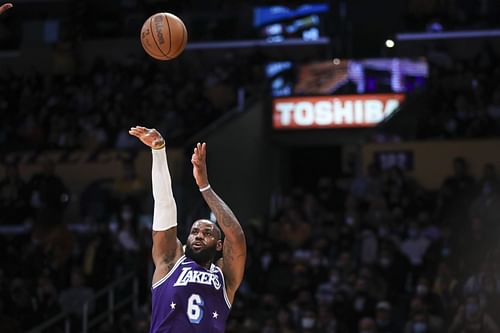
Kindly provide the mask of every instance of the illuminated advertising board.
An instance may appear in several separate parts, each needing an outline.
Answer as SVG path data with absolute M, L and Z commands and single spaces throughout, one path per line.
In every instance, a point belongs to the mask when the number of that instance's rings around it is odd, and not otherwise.
M 273 101 L 272 114 L 272 119 L 273 128 L 278 130 L 289 129 L 308 129 L 331 128 L 365 128 L 374 127 L 385 119 L 392 115 L 395 110 L 401 105 L 405 98 L 405 94 L 371 94 L 367 95 L 350 95 L 285 97 L 275 98 Z

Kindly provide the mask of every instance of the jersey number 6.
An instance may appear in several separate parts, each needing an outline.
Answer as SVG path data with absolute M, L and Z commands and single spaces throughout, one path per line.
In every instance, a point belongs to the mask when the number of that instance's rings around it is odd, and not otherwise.
M 205 304 L 199 294 L 193 294 L 188 298 L 187 315 L 188 317 L 190 322 L 198 325 L 203 317 L 203 310 L 202 306 Z

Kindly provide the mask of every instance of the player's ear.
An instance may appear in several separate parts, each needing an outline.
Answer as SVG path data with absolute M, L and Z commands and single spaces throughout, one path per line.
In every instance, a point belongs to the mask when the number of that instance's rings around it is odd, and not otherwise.
M 218 240 L 216 246 L 216 250 L 219 251 L 217 252 L 222 251 L 223 244 L 222 240 Z

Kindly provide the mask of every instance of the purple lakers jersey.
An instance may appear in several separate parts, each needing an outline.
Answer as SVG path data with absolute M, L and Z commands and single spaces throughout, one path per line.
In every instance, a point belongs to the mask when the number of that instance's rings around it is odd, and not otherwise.
M 225 324 L 230 311 L 230 304 L 226 294 L 224 278 L 220 268 L 212 264 L 210 269 L 204 268 L 189 258 L 182 256 L 167 275 L 152 286 L 152 312 L 150 333 L 220 333 L 224 332 Z

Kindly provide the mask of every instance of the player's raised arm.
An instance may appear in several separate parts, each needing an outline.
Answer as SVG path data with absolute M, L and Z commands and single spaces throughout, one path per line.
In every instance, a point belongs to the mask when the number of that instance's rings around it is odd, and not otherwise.
M 129 134 L 135 136 L 152 149 L 152 185 L 154 201 L 153 228 L 152 234 L 153 240 L 153 244 L 152 255 L 155 266 L 155 271 L 153 277 L 153 286 L 169 272 L 175 263 L 182 255 L 182 247 L 180 242 L 177 238 L 177 213 L 176 204 L 173 195 L 171 183 L 171 179 L 168 167 L 165 144 L 165 141 L 157 130 L 138 126 L 130 129 Z
M 204 199 L 215 216 L 218 224 L 224 233 L 225 237 L 223 245 L 223 257 L 220 265 L 225 278 L 229 300 L 232 302 L 235 294 L 243 278 L 246 258 L 246 242 L 243 230 L 237 219 L 231 210 L 219 196 L 214 191 L 209 184 L 206 163 L 206 143 L 202 144 L 198 143 L 194 150 L 192 157 L 193 171 L 193 175 Z
M 0 15 L 9 9 L 13 7 L 14 6 L 10 3 L 6 3 L 1 5 L 0 6 Z

